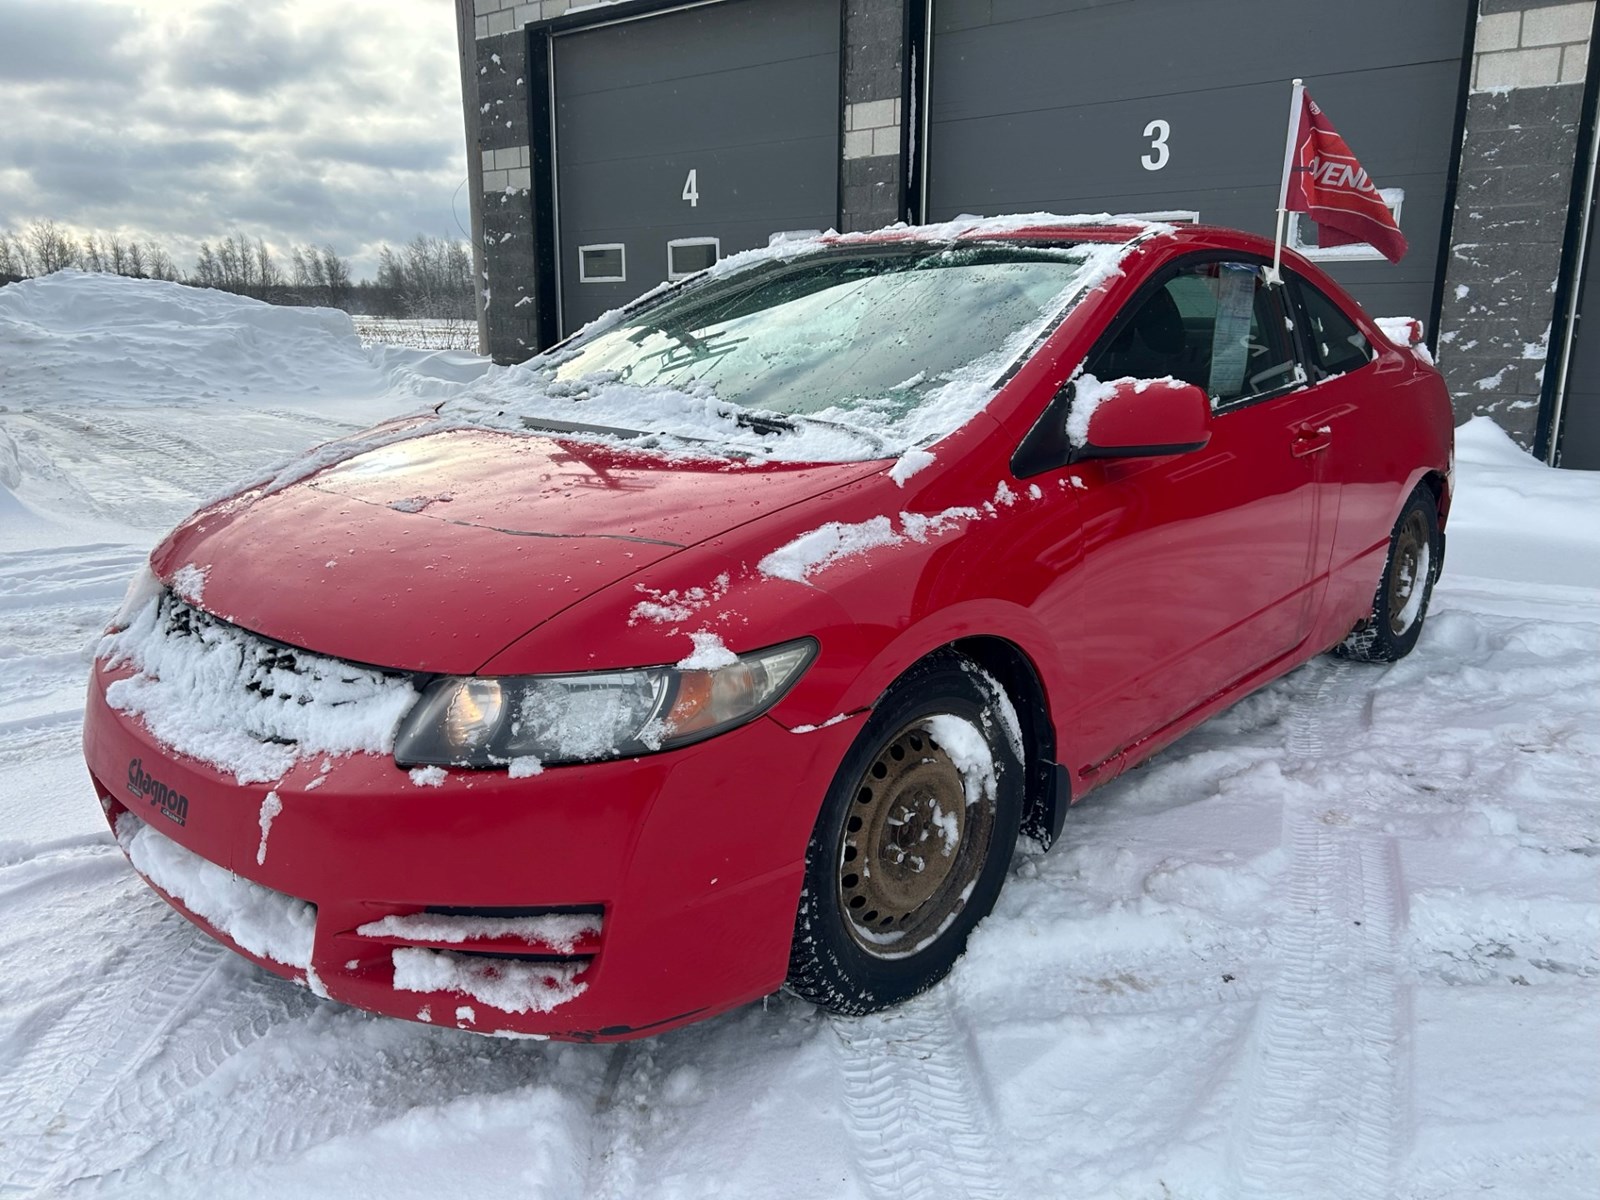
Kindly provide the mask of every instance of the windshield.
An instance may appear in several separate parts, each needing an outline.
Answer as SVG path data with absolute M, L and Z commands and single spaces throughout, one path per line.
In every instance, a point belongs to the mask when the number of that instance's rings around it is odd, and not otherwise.
M 995 244 L 934 247 L 924 244 L 826 249 L 794 260 L 768 259 L 743 270 L 705 276 L 587 333 L 551 354 L 526 364 L 521 398 L 497 387 L 498 418 L 516 417 L 526 429 L 578 423 L 590 431 L 648 431 L 777 459 L 841 461 L 891 455 L 950 433 L 986 405 L 1005 372 L 1119 256 L 1124 247 L 1096 244 L 1048 247 Z M 447 416 L 464 408 L 454 401 L 440 410 Z

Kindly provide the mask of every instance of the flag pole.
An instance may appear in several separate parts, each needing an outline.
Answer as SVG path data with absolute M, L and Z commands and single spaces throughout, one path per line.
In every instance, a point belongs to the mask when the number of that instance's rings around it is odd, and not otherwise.
M 1281 252 L 1285 231 L 1287 194 L 1295 150 L 1295 139 L 1302 107 L 1303 79 L 1295 78 L 1292 82 L 1291 100 L 1277 214 L 1273 265 L 1268 284 L 1280 283 Z

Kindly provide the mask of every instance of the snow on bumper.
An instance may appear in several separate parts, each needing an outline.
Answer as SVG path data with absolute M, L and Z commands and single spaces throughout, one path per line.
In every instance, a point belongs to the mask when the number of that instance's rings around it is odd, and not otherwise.
M 141 874 L 188 917 L 257 963 L 346 1003 L 390 1015 L 491 1032 L 605 1041 L 656 1032 L 757 999 L 782 985 L 803 869 L 804 849 L 822 796 L 858 721 L 797 737 L 769 718 L 683 750 L 626 761 L 558 768 L 521 780 L 502 772 L 450 772 L 435 786 L 419 786 L 389 758 L 366 754 L 303 760 L 270 784 L 241 784 L 231 775 L 159 745 L 138 717 L 107 706 L 103 692 L 118 675 L 99 663 L 87 702 L 84 751 L 102 803 Z M 310 952 L 258 931 L 275 896 L 286 929 L 310 921 Z M 182 863 L 181 880 L 164 869 Z M 159 800 L 182 795 L 182 808 Z

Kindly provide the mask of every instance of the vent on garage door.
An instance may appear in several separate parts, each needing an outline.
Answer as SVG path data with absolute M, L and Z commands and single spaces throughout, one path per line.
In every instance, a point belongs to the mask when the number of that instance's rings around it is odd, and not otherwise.
M 583 245 L 579 247 L 579 278 L 581 283 L 626 282 L 625 260 L 625 245 L 620 243 Z
M 720 252 L 720 240 L 713 237 L 668 240 L 668 280 L 677 280 L 708 268 L 718 260 Z

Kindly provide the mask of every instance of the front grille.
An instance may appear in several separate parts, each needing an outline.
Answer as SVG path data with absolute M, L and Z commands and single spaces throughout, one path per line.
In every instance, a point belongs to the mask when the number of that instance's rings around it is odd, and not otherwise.
M 191 639 L 210 648 L 228 641 L 239 650 L 238 683 L 242 690 L 266 699 L 277 697 L 300 705 L 311 702 L 310 686 L 319 683 L 358 685 L 379 680 L 405 681 L 408 674 L 359 664 L 307 651 L 250 631 L 190 605 L 169 591 L 162 598 L 161 621 L 167 638 L 180 640 Z M 350 702 L 347 698 L 333 697 L 327 702 L 334 706 Z
M 158 609 L 109 638 L 104 651 L 109 668 L 133 667 L 133 675 L 110 682 L 105 697 L 111 707 L 142 718 L 149 732 L 165 745 L 234 774 L 240 784 L 280 779 L 298 760 L 318 754 L 389 753 L 398 721 L 418 698 L 410 674 L 370 667 L 293 647 L 247 630 L 201 610 L 169 592 L 160 597 Z

